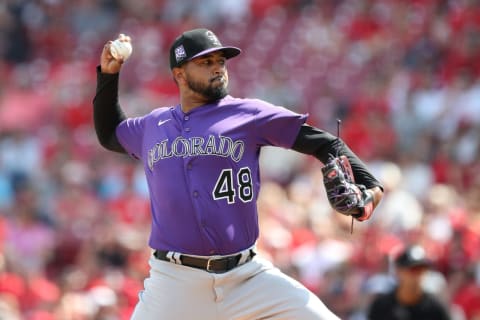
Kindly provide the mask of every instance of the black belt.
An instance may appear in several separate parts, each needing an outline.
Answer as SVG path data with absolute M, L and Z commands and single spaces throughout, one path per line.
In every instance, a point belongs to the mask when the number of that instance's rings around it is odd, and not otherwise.
M 218 258 L 214 257 L 210 258 L 203 258 L 197 257 L 181 254 L 174 259 L 169 258 L 168 255 L 169 251 L 155 250 L 153 254 L 155 258 L 161 260 L 179 264 L 186 266 L 205 270 L 206 271 L 216 273 L 221 273 L 226 272 L 240 265 L 242 253 L 235 255 Z M 247 256 L 246 260 L 241 263 L 249 262 L 256 254 L 254 250 L 250 249 Z

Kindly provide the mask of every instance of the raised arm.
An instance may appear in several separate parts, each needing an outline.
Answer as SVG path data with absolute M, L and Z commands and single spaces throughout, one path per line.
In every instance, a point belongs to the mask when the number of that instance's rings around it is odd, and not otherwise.
M 119 73 L 123 63 L 123 59 L 114 59 L 110 52 L 111 40 L 105 44 L 102 52 L 99 66 L 97 66 L 97 81 L 96 94 L 93 101 L 93 115 L 96 134 L 99 141 L 102 146 L 109 150 L 122 153 L 127 153 L 119 142 L 115 132 L 117 125 L 126 118 L 119 104 L 118 97 L 118 91 Z M 130 41 L 129 36 L 120 35 L 119 39 L 123 41 Z

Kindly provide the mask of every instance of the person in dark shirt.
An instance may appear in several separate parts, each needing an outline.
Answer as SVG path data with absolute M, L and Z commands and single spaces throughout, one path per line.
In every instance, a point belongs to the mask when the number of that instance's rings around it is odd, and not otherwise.
M 422 288 L 421 281 L 422 275 L 432 266 L 422 247 L 418 245 L 413 245 L 406 248 L 395 260 L 397 285 L 389 292 L 381 294 L 375 297 L 370 305 L 367 318 L 370 320 L 451 320 L 448 309 L 441 303 L 437 297 L 432 294 L 427 292 Z

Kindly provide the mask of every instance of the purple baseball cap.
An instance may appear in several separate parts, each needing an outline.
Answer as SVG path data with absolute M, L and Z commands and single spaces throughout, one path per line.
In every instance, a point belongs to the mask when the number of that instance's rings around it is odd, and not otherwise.
M 181 66 L 184 63 L 200 56 L 216 51 L 222 51 L 226 59 L 232 58 L 240 54 L 241 52 L 240 48 L 229 46 L 222 46 L 222 45 L 217 37 L 212 31 L 202 28 L 194 29 L 183 33 L 175 39 L 170 49 L 170 69 Z

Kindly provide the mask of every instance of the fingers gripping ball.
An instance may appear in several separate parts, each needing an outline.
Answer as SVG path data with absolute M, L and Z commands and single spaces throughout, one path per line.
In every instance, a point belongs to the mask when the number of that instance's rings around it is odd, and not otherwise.
M 373 210 L 373 197 L 371 192 L 366 189 L 364 185 L 355 184 L 354 178 L 348 158 L 344 156 L 338 157 L 331 157 L 327 164 L 322 168 L 323 180 L 328 199 L 333 209 L 342 214 L 351 216 L 361 221 L 366 220 L 370 217 Z
M 130 41 L 127 41 L 124 36 L 123 39 L 119 38 L 115 40 L 111 43 L 110 50 L 110 52 L 114 59 L 119 60 L 127 60 L 130 56 L 132 53 L 133 49 Z

